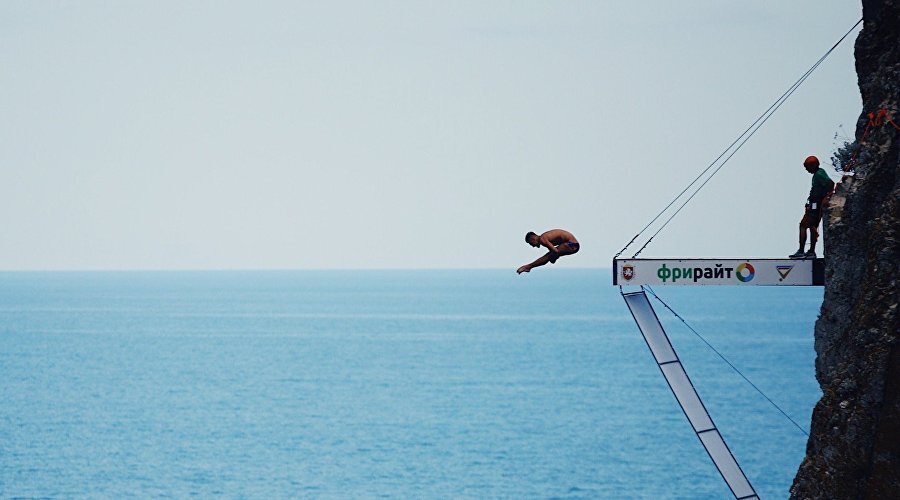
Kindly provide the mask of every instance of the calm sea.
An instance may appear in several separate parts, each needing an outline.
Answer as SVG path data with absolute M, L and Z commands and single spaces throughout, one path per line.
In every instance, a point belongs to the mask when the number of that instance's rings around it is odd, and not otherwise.
M 546 268 L 519 277 L 512 271 L 383 271 L 0 273 L 0 497 L 216 496 L 265 498 L 728 498 L 730 494 L 674 400 L 607 271 Z M 823 294 L 819 288 L 657 287 L 658 294 L 805 428 L 820 392 L 814 378 L 813 326 Z M 806 438 L 676 319 L 660 307 L 657 311 L 710 413 L 762 498 L 784 498 L 804 453 Z

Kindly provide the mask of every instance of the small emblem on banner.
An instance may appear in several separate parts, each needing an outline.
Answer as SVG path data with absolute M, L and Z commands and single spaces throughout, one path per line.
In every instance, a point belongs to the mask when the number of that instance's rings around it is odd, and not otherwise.
M 778 274 L 780 275 L 779 281 L 783 281 L 788 275 L 794 267 L 793 265 L 780 265 L 776 266 Z
M 629 281 L 633 279 L 635 274 L 634 272 L 634 268 L 631 264 L 627 264 L 623 266 L 622 271 L 622 277 L 627 281 Z
M 748 282 L 754 279 L 755 273 L 755 269 L 753 265 L 748 262 L 738 264 L 735 269 L 735 273 L 738 280 L 742 282 Z

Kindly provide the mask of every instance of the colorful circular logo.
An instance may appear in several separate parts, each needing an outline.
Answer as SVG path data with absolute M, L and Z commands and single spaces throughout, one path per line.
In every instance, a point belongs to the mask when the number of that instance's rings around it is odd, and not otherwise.
M 755 274 L 755 270 L 753 266 L 749 263 L 742 263 L 737 266 L 735 270 L 737 279 L 742 282 L 749 282 L 754 278 Z

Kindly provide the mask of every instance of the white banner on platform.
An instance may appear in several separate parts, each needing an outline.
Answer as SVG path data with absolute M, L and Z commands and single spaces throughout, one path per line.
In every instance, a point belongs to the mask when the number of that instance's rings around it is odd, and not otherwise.
M 824 284 L 824 259 L 797 260 L 785 259 L 622 259 L 614 261 L 614 285 L 732 285 L 739 286 L 752 285 L 775 286 L 812 286 Z

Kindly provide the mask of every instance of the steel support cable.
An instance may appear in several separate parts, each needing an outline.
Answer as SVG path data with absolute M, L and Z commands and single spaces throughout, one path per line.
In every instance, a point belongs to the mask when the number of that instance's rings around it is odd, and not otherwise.
M 648 223 L 613 257 L 615 258 L 622 254 L 635 240 L 655 222 L 680 198 L 714 166 L 724 156 L 761 120 L 766 116 L 779 101 L 782 101 L 791 89 L 787 90 L 775 102 L 752 123 L 705 168 L 677 195 Z
M 863 21 L 862 17 L 809 69 L 796 81 L 746 129 L 712 162 L 643 228 L 615 255 L 614 259 L 620 255 L 645 231 L 655 222 L 713 167 L 723 157 L 739 142 L 740 143 L 709 177 L 697 188 L 698 192 L 721 168 L 774 113 L 844 40 Z M 696 190 L 691 196 L 662 226 L 664 228 L 679 211 L 696 195 Z M 636 257 L 662 229 L 661 227 L 632 257 Z
M 675 311 L 665 302 L 648 286 L 642 284 L 641 288 L 646 290 L 677 318 L 709 348 L 717 355 L 755 390 L 761 395 L 799 430 L 808 437 L 809 433 L 792 418 L 777 404 L 751 381 L 732 363 L 691 326 L 686 321 L 686 320 Z
M 631 258 L 636 258 L 652 241 L 685 207 L 702 189 L 725 165 L 768 120 L 779 109 L 806 78 L 813 72 L 810 70 L 805 74 L 779 102 L 771 110 L 765 118 L 761 121 L 756 126 L 743 140 L 696 189 L 662 225 L 657 230 Z M 815 69 L 821 61 L 811 69 Z

